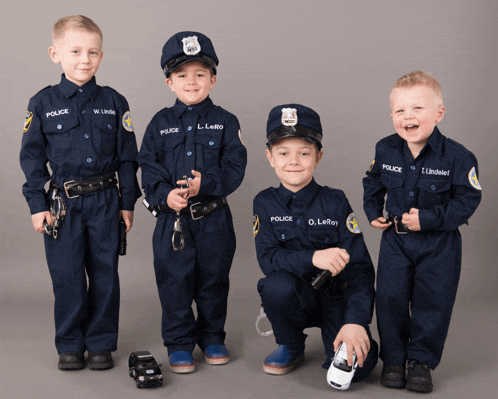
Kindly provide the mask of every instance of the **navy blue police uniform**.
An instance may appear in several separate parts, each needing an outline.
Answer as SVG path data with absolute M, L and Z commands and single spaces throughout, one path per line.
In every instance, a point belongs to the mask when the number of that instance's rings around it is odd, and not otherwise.
M 457 142 L 444 137 L 436 126 L 427 143 L 418 156 L 413 158 L 405 140 L 395 134 L 387 137 L 377 143 L 374 163 L 363 180 L 364 190 L 364 210 L 370 222 L 383 216 L 384 200 L 386 195 L 385 207 L 390 220 L 399 219 L 412 208 L 419 209 L 420 232 L 407 231 L 401 223 L 396 223 L 382 233 L 377 276 L 376 314 L 381 347 L 380 356 L 385 364 L 403 366 L 408 359 L 417 360 L 433 369 L 439 364 L 447 334 L 458 285 L 461 266 L 461 238 L 458 227 L 467 222 L 476 209 L 481 199 L 481 188 L 478 181 L 477 161 L 474 155 Z
M 269 188 L 259 193 L 254 200 L 254 234 L 258 262 L 265 277 L 259 280 L 258 287 L 264 309 L 271 323 L 277 344 L 286 346 L 295 353 L 303 353 L 307 335 L 302 331 L 309 327 L 320 327 L 327 360 L 323 366 L 327 369 L 334 354 L 334 340 L 344 324 L 356 324 L 365 327 L 371 342 L 371 348 L 363 367 L 356 370 L 355 381 L 365 379 L 377 363 L 377 344 L 371 337 L 369 326 L 372 318 L 375 293 L 374 286 L 374 268 L 352 209 L 343 191 L 319 185 L 313 179 L 308 185 L 295 193 L 285 188 L 282 184 L 277 188 Z M 322 132 L 318 114 L 296 103 L 273 108 L 268 121 L 267 136 L 270 144 L 281 138 L 294 136 L 316 143 L 320 147 Z M 311 282 L 322 270 L 315 267 L 312 262 L 314 251 L 337 247 L 345 249 L 350 256 L 350 261 L 338 275 L 330 278 L 318 291 L 312 287 Z M 281 125 L 281 109 L 296 110 L 298 123 L 294 132 Z
M 138 165 L 136 161 L 137 145 L 131 122 L 128 103 L 124 97 L 111 88 L 98 86 L 94 77 L 88 82 L 80 87 L 68 80 L 63 73 L 60 84 L 44 89 L 30 99 L 25 122 L 20 161 L 27 180 L 22 189 L 32 214 L 48 211 L 53 189 L 48 194 L 44 188 L 48 180 L 67 206 L 67 213 L 56 238 L 44 235 L 47 261 L 53 284 L 55 303 L 56 347 L 59 353 L 94 351 L 115 351 L 117 346 L 119 305 L 118 250 L 119 210 L 133 210 L 136 200 L 141 194 L 136 175 Z M 78 196 L 78 186 L 73 183 L 95 179 L 94 184 L 103 188 L 95 192 L 86 183 L 84 191 L 89 193 Z M 116 173 L 120 186 L 116 185 Z M 52 173 L 46 168 L 48 163 Z
M 226 317 L 229 282 L 229 275 L 236 244 L 232 218 L 226 197 L 237 189 L 242 182 L 247 161 L 247 151 L 240 138 L 240 128 L 237 117 L 217 105 L 208 97 L 200 103 L 188 106 L 177 99 L 173 107 L 161 110 L 153 117 L 146 130 L 137 160 L 142 170 L 142 183 L 148 203 L 160 209 L 153 237 L 154 266 L 162 311 L 162 337 L 169 354 L 181 351 L 192 352 L 197 343 L 203 351 L 207 346 L 224 344 L 225 335 L 224 326 Z M 203 61 L 216 72 L 217 58 L 210 40 L 198 32 L 179 32 L 164 45 L 161 65 L 166 75 L 183 63 L 195 60 Z M 188 199 L 188 206 L 182 210 L 180 218 L 184 237 L 184 248 L 180 251 L 175 251 L 172 245 L 172 236 L 177 213 L 167 206 L 167 198 L 170 191 L 177 187 L 176 182 L 186 176 L 191 179 L 193 169 L 202 173 L 200 190 L 196 196 Z M 195 37 L 194 46 L 200 47 L 200 52 L 188 56 L 190 42 L 184 46 L 182 39 Z M 192 309 L 192 301 L 196 302 L 197 320 Z

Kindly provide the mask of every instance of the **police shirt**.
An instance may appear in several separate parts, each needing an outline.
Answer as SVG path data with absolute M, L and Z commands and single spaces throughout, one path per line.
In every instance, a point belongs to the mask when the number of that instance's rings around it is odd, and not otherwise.
M 68 80 L 63 73 L 60 84 L 44 89 L 31 98 L 28 106 L 20 156 L 21 165 L 27 180 L 22 189 L 32 214 L 48 210 L 44 187 L 50 176 L 47 166 L 47 161 L 52 171 L 52 181 L 57 184 L 72 180 L 83 180 L 98 177 L 117 171 L 120 191 L 120 209 L 133 211 L 136 200 L 141 194 L 136 175 L 138 165 L 136 161 L 137 151 L 136 139 L 131 123 L 128 103 L 124 97 L 111 88 L 98 86 L 94 77 L 81 87 Z
M 340 190 L 320 186 L 313 179 L 308 185 L 294 194 L 281 185 L 277 188 L 269 188 L 259 193 L 254 200 L 254 233 L 258 262 L 265 275 L 280 271 L 286 271 L 310 281 L 322 270 L 313 265 L 312 258 L 315 251 L 334 247 L 344 248 L 350 256 L 350 261 L 337 277 L 346 284 L 345 295 L 347 299 L 346 318 L 344 322 L 368 326 L 371 320 L 374 297 L 374 269 L 361 232 L 350 205 L 344 193 Z
M 478 169 L 476 157 L 460 144 L 442 135 L 436 126 L 428 141 L 415 160 L 412 156 L 406 141 L 396 134 L 387 137 L 377 143 L 375 159 L 363 182 L 364 190 L 364 209 L 369 222 L 383 216 L 384 198 L 387 192 L 386 212 L 399 217 L 413 208 L 419 209 L 419 218 L 421 230 L 453 230 L 467 221 L 474 212 L 481 199 L 481 187 L 478 181 Z
M 138 157 L 138 161 L 142 171 L 142 184 L 149 203 L 155 205 L 166 205 L 167 197 L 170 191 L 177 187 L 176 181 L 181 180 L 184 174 L 193 179 L 191 169 L 201 173 L 201 185 L 196 200 L 202 201 L 210 196 L 227 196 L 237 189 L 243 180 L 247 158 L 246 149 L 241 140 L 239 123 L 236 117 L 222 108 L 214 105 L 208 96 L 204 101 L 198 104 L 187 106 L 177 99 L 173 107 L 161 110 L 153 117 L 146 130 Z

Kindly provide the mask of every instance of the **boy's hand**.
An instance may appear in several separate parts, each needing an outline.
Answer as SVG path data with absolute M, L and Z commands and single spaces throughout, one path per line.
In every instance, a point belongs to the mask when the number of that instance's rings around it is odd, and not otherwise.
M 345 249 L 337 248 L 327 248 L 329 249 L 319 250 L 315 251 L 313 255 L 312 262 L 314 266 L 323 270 L 329 270 L 334 277 L 341 272 L 349 261 L 350 257 Z
M 421 230 L 419 218 L 419 209 L 413 208 L 411 208 L 409 212 L 410 213 L 404 213 L 402 216 L 402 223 L 406 225 L 410 230 L 415 231 L 419 231 Z
M 378 229 L 383 230 L 385 230 L 392 225 L 392 222 L 387 222 L 387 219 L 384 217 L 379 217 L 371 222 L 371 226 Z
M 193 170 L 191 172 L 194 177 L 194 179 L 189 180 L 189 184 L 190 186 L 188 192 L 188 197 L 194 197 L 199 193 L 201 181 L 201 173 L 197 171 Z M 184 180 L 178 180 L 180 181 L 176 181 L 177 185 L 185 186 L 188 183 Z
M 188 201 L 187 197 L 188 193 L 189 190 L 185 189 L 176 188 L 172 190 L 171 190 L 167 198 L 167 205 L 172 209 L 176 211 L 179 211 L 184 208 L 188 205 Z
M 120 210 L 120 215 L 126 225 L 126 232 L 127 234 L 130 230 L 132 226 L 133 220 L 133 211 L 124 210 Z
M 43 211 L 45 212 L 40 212 L 32 215 L 32 221 L 34 229 L 38 232 L 43 234 L 45 231 L 43 224 L 45 221 L 50 225 L 52 224 L 54 219 L 55 219 L 49 211 Z
M 355 324 L 345 324 L 339 331 L 333 344 L 335 352 L 343 341 L 347 347 L 347 357 L 348 365 L 352 367 L 353 352 L 355 350 L 359 367 L 362 367 L 370 349 L 370 341 L 367 332 L 363 326 Z

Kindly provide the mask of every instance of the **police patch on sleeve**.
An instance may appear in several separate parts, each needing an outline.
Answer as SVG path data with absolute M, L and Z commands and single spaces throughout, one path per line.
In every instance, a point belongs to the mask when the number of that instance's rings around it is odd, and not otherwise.
M 374 159 L 368 171 L 369 172 L 371 172 L 374 166 L 375 162 L 375 161 Z
M 348 230 L 355 234 L 357 234 L 361 233 L 361 230 L 353 212 L 348 217 L 346 223 Z
M 26 111 L 26 120 L 25 118 L 23 133 L 26 133 L 29 129 L 31 125 L 33 114 L 32 112 Z
M 259 231 L 259 219 L 258 215 L 255 214 L 253 217 L 253 232 L 254 238 L 256 237 Z
M 131 120 L 130 111 L 128 111 L 123 115 L 122 120 L 122 124 L 125 130 L 129 131 L 127 132 L 132 132 L 133 130 L 133 128 Z
M 476 170 L 474 166 L 470 171 L 468 175 L 469 181 L 470 183 L 475 189 L 480 190 L 481 190 L 481 188 L 480 184 L 477 179 Z

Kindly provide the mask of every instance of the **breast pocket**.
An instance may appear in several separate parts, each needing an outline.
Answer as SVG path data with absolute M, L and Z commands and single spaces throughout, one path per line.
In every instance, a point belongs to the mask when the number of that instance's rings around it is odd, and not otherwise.
M 66 118 L 64 119 L 51 120 L 44 123 L 43 128 L 48 144 L 47 146 L 49 158 L 59 161 L 66 159 L 70 154 L 71 146 L 70 135 L 70 131 L 80 124 L 76 118 Z
M 427 208 L 436 206 L 441 205 L 447 202 L 451 195 L 451 180 L 433 179 L 420 179 L 417 185 L 419 189 L 418 204 L 420 208 Z
M 387 201 L 393 201 L 397 204 L 401 204 L 404 203 L 403 190 L 403 179 L 400 177 L 396 177 L 383 173 L 381 176 L 381 180 L 387 189 Z
M 338 246 L 339 240 L 338 232 L 336 229 L 322 228 L 318 228 L 316 229 L 312 229 L 308 230 L 308 239 L 312 242 L 314 247 L 318 250 L 330 248 Z
M 275 235 L 279 241 L 281 247 L 291 249 L 296 245 L 298 245 L 298 233 L 295 228 L 289 225 L 273 225 L 273 231 Z M 293 222 L 288 222 L 291 223 Z
M 221 150 L 223 146 L 223 136 L 222 131 L 218 131 L 214 133 L 204 133 L 196 135 L 195 142 L 197 145 L 198 152 L 202 153 L 202 159 L 204 170 L 212 166 L 218 166 L 220 163 L 221 154 Z
M 162 164 L 166 166 L 172 175 L 174 175 L 174 170 L 177 169 L 182 168 L 184 163 L 184 156 L 183 152 L 185 147 L 185 139 L 186 137 L 184 133 L 172 133 L 174 134 L 161 135 L 157 141 L 159 144 L 159 160 Z
M 92 120 L 92 126 L 94 127 L 95 141 L 97 144 L 100 154 L 103 155 L 113 156 L 116 152 L 116 140 L 118 128 L 118 124 L 117 120 L 115 116 L 100 116 Z

